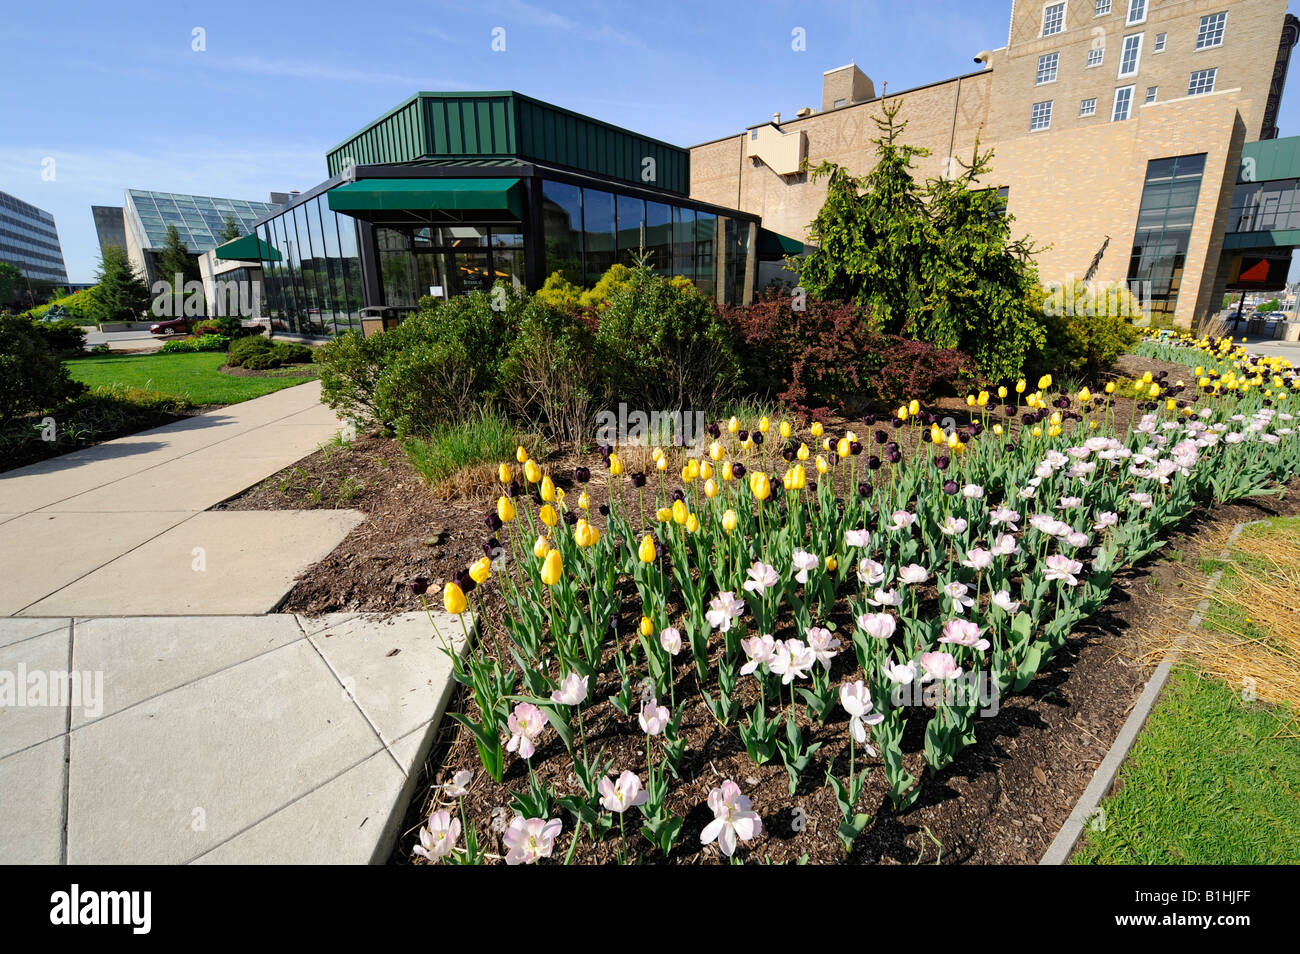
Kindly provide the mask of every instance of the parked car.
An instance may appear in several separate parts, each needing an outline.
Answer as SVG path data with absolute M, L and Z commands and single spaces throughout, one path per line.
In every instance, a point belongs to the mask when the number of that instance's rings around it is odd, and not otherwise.
M 188 334 L 190 330 L 190 323 L 188 318 L 184 317 L 180 317 L 152 324 L 149 329 L 150 333 L 155 335 Z

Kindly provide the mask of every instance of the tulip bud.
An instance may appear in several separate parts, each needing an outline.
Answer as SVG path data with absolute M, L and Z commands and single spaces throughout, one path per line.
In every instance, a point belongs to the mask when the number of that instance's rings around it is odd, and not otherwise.
M 920 412 L 920 405 L 918 399 L 912 399 L 908 405 L 908 412 L 910 416 L 917 416 Z
M 685 524 L 688 514 L 687 508 L 682 500 L 676 500 L 672 506 L 672 518 L 674 522 L 680 525 Z
M 609 458 L 609 471 L 612 477 L 619 477 L 623 472 L 623 464 L 616 454 L 611 454 Z
M 1006 386 L 999 386 L 997 390 L 997 395 L 999 399 L 1003 399 L 1007 396 L 1008 392 Z
M 660 456 L 656 461 L 656 469 L 660 472 L 665 472 L 667 469 L 667 460 L 666 456 Z
M 739 431 L 740 425 L 737 417 L 733 415 L 729 420 L 727 425 L 728 431 L 734 435 Z
M 499 518 L 503 523 L 507 523 L 514 519 L 515 513 L 515 508 L 510 498 L 506 496 L 499 497 L 497 508 L 497 514 Z
M 722 466 L 721 470 L 723 481 L 731 481 L 733 478 L 733 465 L 729 462 L 725 462 Z
M 659 522 L 668 522 L 672 520 L 673 516 L 672 510 L 668 508 L 661 508 L 656 511 L 656 520 Z
M 770 422 L 768 417 L 765 416 L 761 417 L 757 428 L 762 432 L 766 433 L 770 427 Z
M 1015 389 L 1018 394 L 1023 394 L 1026 388 L 1026 383 L 1023 379 L 1016 381 Z
M 467 606 L 465 594 L 459 585 L 452 581 L 448 581 L 445 586 L 443 596 L 445 609 L 449 614 L 458 615 L 465 612 Z
M 1040 391 L 1049 389 L 1052 384 L 1052 376 L 1049 374 L 1041 376 L 1038 382 L 1038 388 Z
M 540 509 L 539 516 L 543 524 L 549 527 L 554 527 L 558 519 L 555 510 L 549 503 Z
M 543 477 L 540 489 L 540 495 L 543 501 L 550 502 L 556 500 L 556 489 L 551 477 L 548 475 Z
M 836 449 L 837 455 L 841 458 L 846 458 L 850 455 L 851 443 L 847 438 L 842 438 L 837 442 Z
M 820 421 L 814 421 L 811 426 L 810 431 L 813 437 L 821 437 L 824 432 L 824 428 Z
M 639 631 L 642 636 L 649 637 L 654 633 L 653 623 L 648 617 L 644 616 L 640 618 Z
M 536 483 L 541 480 L 542 476 L 540 467 L 531 459 L 524 463 L 524 473 L 526 480 L 530 483 Z
M 642 539 L 638 551 L 638 555 L 641 562 L 646 563 L 652 563 L 656 558 L 657 552 L 653 536 L 649 534 L 645 534 Z
M 715 461 L 720 461 L 724 455 L 724 450 L 721 444 L 717 441 L 713 441 L 710 445 L 709 452 L 710 457 Z
M 723 528 L 727 533 L 731 533 L 736 529 L 738 522 L 737 514 L 733 509 L 728 509 L 723 513 L 722 524 Z
M 782 438 L 788 439 L 792 434 L 792 427 L 790 423 L 786 421 L 782 421 L 779 425 L 779 432 Z
M 828 473 L 829 469 L 829 465 L 826 459 L 823 456 L 819 455 L 816 459 L 816 467 L 819 474 L 824 475 Z
M 707 481 L 713 477 L 714 473 L 714 469 L 711 463 L 705 461 L 700 464 L 698 472 L 699 477 Z
M 470 576 L 476 584 L 483 584 L 490 578 L 491 561 L 485 556 L 470 565 L 469 570 Z
M 539 535 L 536 539 L 533 545 L 532 551 L 535 557 L 539 559 L 544 559 L 551 549 L 551 545 L 545 536 Z
M 764 501 L 769 498 L 771 491 L 770 483 L 766 474 L 760 471 L 757 471 L 750 475 L 750 488 L 755 498 L 760 501 Z
M 811 453 L 807 443 L 801 443 L 796 453 L 797 458 L 802 461 L 807 461 L 810 457 Z
M 719 491 L 719 487 L 717 483 L 714 479 L 710 478 L 705 481 L 704 486 L 705 495 L 708 499 L 712 499 L 716 497 Z
M 976 402 L 979 407 L 986 407 L 990 399 L 989 392 L 983 390 L 978 393 Z
M 692 513 L 688 515 L 688 517 L 685 525 L 686 531 L 693 534 L 698 532 L 700 528 L 700 524 L 696 514 Z
M 502 484 L 506 484 L 510 483 L 512 476 L 511 470 L 507 464 L 503 463 L 499 465 L 498 472 L 498 479 Z
M 558 550 L 551 549 L 547 554 L 544 560 L 541 572 L 542 581 L 547 585 L 554 585 L 559 581 L 562 570 L 562 561 Z
M 828 572 L 832 573 L 836 571 L 838 567 L 838 561 L 834 555 L 829 555 L 824 559 L 824 564 L 827 571 Z
M 525 448 L 521 445 L 517 447 L 516 456 L 517 463 L 523 464 L 529 460 L 529 455 Z
M 972 407 L 976 406 L 976 396 L 972 394 L 966 396 L 966 403 L 968 407 Z
M 1001 437 L 1003 435 L 1004 431 L 1003 425 L 999 423 L 993 425 L 992 432 L 995 436 Z

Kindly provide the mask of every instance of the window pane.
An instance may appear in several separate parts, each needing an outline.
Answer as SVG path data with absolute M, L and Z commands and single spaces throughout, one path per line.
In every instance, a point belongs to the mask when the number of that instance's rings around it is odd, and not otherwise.
M 611 193 L 590 189 L 583 189 L 584 254 L 585 258 L 585 285 L 594 285 L 600 278 L 616 261 L 616 226 L 614 197 Z
M 629 267 L 633 265 L 645 242 L 644 228 L 645 222 L 645 200 L 620 195 L 616 197 L 617 221 L 617 235 L 618 261 Z
M 545 273 L 549 275 L 559 270 L 569 282 L 583 284 L 582 239 L 582 216 L 581 189 L 576 186 L 549 181 L 543 181 L 543 230 L 546 253 Z
M 696 284 L 701 291 L 712 297 L 716 294 L 715 275 L 717 227 L 717 218 L 715 214 L 697 210 L 695 214 L 695 246 Z
M 664 203 L 646 202 L 646 219 L 645 238 L 646 250 L 651 256 L 649 264 L 656 274 L 671 275 L 673 266 L 672 224 L 672 207 Z
M 692 280 L 695 278 L 694 257 L 695 211 L 687 208 L 675 207 L 674 212 L 674 249 L 673 274 L 682 276 Z

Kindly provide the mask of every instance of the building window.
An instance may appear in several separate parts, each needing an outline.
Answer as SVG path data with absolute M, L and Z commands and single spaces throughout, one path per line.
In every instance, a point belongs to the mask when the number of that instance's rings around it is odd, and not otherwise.
M 1089 68 L 1100 66 L 1102 64 L 1104 56 L 1104 47 L 1098 47 L 1089 49 L 1086 62 L 1086 67 Z
M 1217 67 L 1193 72 L 1190 77 L 1187 95 L 1191 96 L 1207 94 L 1214 92 Z
M 1112 116 L 1112 121 L 1122 121 L 1130 118 L 1134 86 L 1116 88 Z
M 1111 0 L 1096 0 L 1095 7 L 1095 16 L 1098 17 L 1109 14 L 1112 8 L 1112 4 Z
M 1198 32 L 1194 49 L 1199 50 L 1218 46 L 1223 43 L 1227 12 L 1220 12 L 1200 18 Z
M 1044 130 L 1050 128 L 1052 112 L 1053 101 L 1045 101 L 1033 104 L 1031 112 L 1030 132 Z
M 1064 28 L 1064 17 L 1066 4 L 1062 2 L 1049 5 L 1044 8 L 1042 37 L 1047 37 L 1061 33 Z
M 1036 78 L 1036 85 L 1053 82 L 1057 79 L 1059 60 L 1059 51 L 1042 55 L 1038 58 Z
M 1124 37 L 1118 76 L 1122 78 L 1136 74 L 1139 67 L 1143 34 L 1136 34 Z
M 1145 103 L 1149 104 L 1155 102 L 1156 102 L 1158 94 L 1158 86 L 1147 87 L 1145 98 Z
M 1095 97 L 1081 100 L 1080 112 L 1079 113 L 1080 117 L 1087 117 L 1094 116 L 1096 112 L 1097 100 Z
M 840 99 L 836 99 L 833 104 L 833 108 L 839 108 L 843 107 L 847 105 L 847 99 L 842 98 Z
M 1129 0 L 1126 23 L 1130 25 L 1141 23 L 1145 21 L 1147 9 L 1147 0 Z
M 1155 54 L 1165 51 L 1167 40 L 1167 33 L 1158 33 L 1155 38 L 1154 49 Z
M 1127 281 L 1142 283 L 1142 296 L 1156 314 L 1171 315 L 1175 309 L 1204 169 L 1205 154 L 1155 160 L 1149 162 L 1139 210 Z

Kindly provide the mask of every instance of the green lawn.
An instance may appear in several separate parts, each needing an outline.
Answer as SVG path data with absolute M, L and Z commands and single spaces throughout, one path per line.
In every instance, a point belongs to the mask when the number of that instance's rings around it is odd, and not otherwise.
M 1104 801 L 1104 831 L 1088 830 L 1073 863 L 1089 864 L 1300 864 L 1300 745 L 1295 738 L 1297 723 L 1284 727 L 1293 714 L 1285 709 L 1242 700 L 1240 691 L 1185 666 L 1177 667 L 1119 775 L 1119 791 Z
M 217 369 L 225 363 L 226 355 L 220 352 L 149 355 L 110 355 L 79 358 L 65 363 L 72 377 L 92 387 L 117 385 L 142 389 L 186 400 L 195 405 L 225 405 L 241 402 L 304 382 L 302 377 L 238 377 L 220 373 Z

